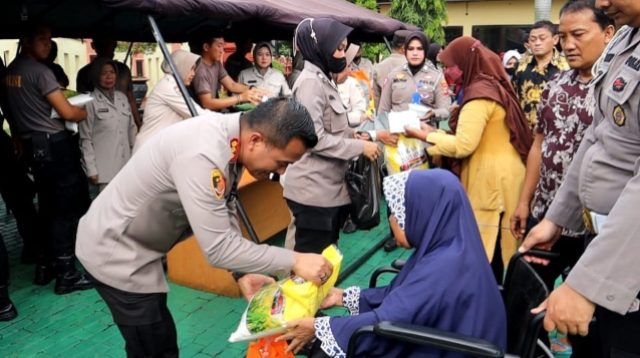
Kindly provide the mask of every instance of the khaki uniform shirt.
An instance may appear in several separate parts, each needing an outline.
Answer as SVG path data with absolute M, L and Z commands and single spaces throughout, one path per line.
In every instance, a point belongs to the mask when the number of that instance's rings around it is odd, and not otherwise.
M 583 227 L 581 212 L 584 207 L 608 217 L 598 236 L 593 240 L 568 277 L 567 283 L 591 301 L 607 309 L 622 314 L 627 312 L 640 290 L 640 264 L 637 257 L 640 252 L 640 223 L 637 213 L 640 196 L 640 92 L 640 34 L 626 27 L 616 37 L 605 53 L 593 80 L 596 105 L 592 124 L 588 129 L 563 182 L 545 217 L 562 227 L 580 231 Z
M 364 142 L 353 138 L 354 131 L 348 125 L 347 114 L 348 108 L 342 101 L 336 85 L 316 66 L 309 62 L 305 62 L 304 69 L 295 83 L 293 90 L 293 97 L 307 108 L 312 118 L 318 138 L 318 143 L 313 149 L 304 154 L 302 158 L 288 167 L 284 181 L 284 194 L 286 198 L 301 204 L 320 207 L 337 207 L 350 203 L 344 178 L 349 160 L 363 153 L 364 149 Z
M 269 67 L 263 76 L 253 65 L 252 67 L 241 71 L 238 78 L 238 82 L 245 84 L 248 86 L 253 86 L 265 90 L 268 94 L 269 97 L 276 97 L 281 95 L 286 96 L 291 96 L 291 91 L 283 74 L 279 71 Z
M 109 100 L 101 91 L 96 89 L 92 93 L 94 100 L 86 105 L 87 118 L 79 123 L 80 146 L 82 153 L 82 165 L 87 177 L 97 175 L 100 183 L 108 183 L 126 163 L 130 157 L 137 130 L 127 97 L 120 91 L 114 91 L 114 101 Z
M 442 72 L 433 66 L 425 64 L 422 69 L 413 76 L 406 63 L 390 72 L 383 86 L 378 107 L 378 113 L 380 114 L 407 110 L 415 92 L 420 94 L 420 104 L 424 105 L 432 109 L 436 117 L 442 119 L 449 117 L 449 108 L 451 104 L 451 98 L 449 95 L 448 86 Z
M 374 97 L 376 105 L 380 104 L 379 103 L 380 97 L 383 85 L 389 73 L 394 69 L 406 63 L 406 57 L 402 54 L 396 53 L 392 53 L 391 55 L 375 65 L 373 69 L 372 77 Z
M 240 130 L 238 113 L 211 118 L 212 114 L 206 114 L 177 124 L 159 133 L 140 149 L 93 202 L 88 212 L 80 220 L 77 234 L 76 255 L 88 272 L 101 282 L 126 292 L 147 293 L 168 291 L 161 260 L 164 255 L 185 236 L 185 231 L 191 227 L 205 256 L 211 264 L 217 267 L 245 272 L 258 272 L 281 274 L 290 271 L 294 261 L 292 252 L 276 247 L 256 244 L 242 237 L 235 214 L 235 201 L 229 199 L 231 190 L 241 174 L 241 165 L 235 162 Z

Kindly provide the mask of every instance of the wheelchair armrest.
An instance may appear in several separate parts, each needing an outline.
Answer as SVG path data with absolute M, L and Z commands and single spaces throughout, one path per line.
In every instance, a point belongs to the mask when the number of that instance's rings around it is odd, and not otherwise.
M 392 262 L 391 267 L 397 269 L 397 270 L 401 270 L 404 266 L 406 264 L 406 260 L 398 259 L 397 259 Z
M 400 270 L 392 267 L 382 267 L 377 269 L 376 269 L 371 276 L 369 284 L 369 287 L 372 288 L 376 287 L 378 278 L 383 274 L 386 273 L 391 273 L 396 274 L 400 272 Z
M 504 355 L 501 349 L 490 342 L 456 333 L 443 331 L 433 328 L 402 323 L 396 323 L 385 321 L 374 326 L 373 330 L 376 335 L 399 341 L 410 343 L 430 346 L 453 352 L 459 352 L 481 357 L 503 357 Z

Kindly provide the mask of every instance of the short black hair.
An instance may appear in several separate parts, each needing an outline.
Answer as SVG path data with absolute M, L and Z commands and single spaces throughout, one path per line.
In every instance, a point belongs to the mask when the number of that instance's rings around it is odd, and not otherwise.
M 603 30 L 607 27 L 614 24 L 613 20 L 608 17 L 602 9 L 596 8 L 594 0 L 568 0 L 563 6 L 560 11 L 559 16 L 561 17 L 567 13 L 574 13 L 583 11 L 587 10 L 592 12 L 593 16 L 593 21 L 597 23 Z
M 243 117 L 249 127 L 259 131 L 265 136 L 266 142 L 280 149 L 285 148 L 293 138 L 297 138 L 301 140 L 307 149 L 313 148 L 317 144 L 318 140 L 313 121 L 308 111 L 302 104 L 291 98 L 280 96 L 268 100 L 260 104 L 254 109 L 246 113 Z
M 535 22 L 532 27 L 531 30 L 545 28 L 550 31 L 553 35 L 557 34 L 557 28 L 555 24 L 548 20 L 542 20 Z
M 406 30 L 398 30 L 394 32 L 394 33 L 391 45 L 394 49 L 400 49 L 403 45 L 404 47 L 405 41 L 407 36 L 413 32 Z
M 191 35 L 188 42 L 191 52 L 198 55 L 202 55 L 204 44 L 209 44 L 213 43 L 215 39 L 220 38 L 224 38 L 224 34 L 219 29 L 211 28 L 204 29 L 200 29 Z

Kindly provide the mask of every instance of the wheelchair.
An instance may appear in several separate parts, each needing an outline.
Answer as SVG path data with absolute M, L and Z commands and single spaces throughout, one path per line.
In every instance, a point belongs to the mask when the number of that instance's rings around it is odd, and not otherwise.
M 426 345 L 447 351 L 458 352 L 479 357 L 510 357 L 533 358 L 537 352 L 553 358 L 553 354 L 538 338 L 540 334 L 544 317 L 544 312 L 534 315 L 529 312 L 544 301 L 550 293 L 544 282 L 529 263 L 525 261 L 522 254 L 518 253 L 512 257 L 508 266 L 504 283 L 501 289 L 507 315 L 507 352 L 503 351 L 492 343 L 479 339 L 452 332 L 448 332 L 428 327 L 396 322 L 384 321 L 372 326 L 363 326 L 350 337 L 346 357 L 356 357 L 357 340 L 360 336 L 371 334 L 400 342 L 418 345 Z M 378 268 L 371 276 L 369 287 L 375 287 L 380 276 L 387 273 L 398 273 L 404 264 L 403 260 L 395 260 L 391 267 Z M 551 259 L 558 257 L 555 253 L 539 250 L 531 250 L 526 254 Z

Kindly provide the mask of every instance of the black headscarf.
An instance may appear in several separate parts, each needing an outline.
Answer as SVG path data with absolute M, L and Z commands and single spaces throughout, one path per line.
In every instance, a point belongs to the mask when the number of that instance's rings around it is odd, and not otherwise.
M 330 78 L 330 73 L 338 73 L 343 70 L 338 68 L 342 62 L 346 65 L 346 60 L 338 61 L 332 56 L 340 44 L 349 34 L 354 29 L 350 27 L 330 18 L 306 18 L 300 22 L 294 35 L 294 48 L 297 48 L 302 54 L 305 60 L 310 62 L 319 67 L 326 76 Z
M 425 34 L 421 31 L 416 31 L 409 34 L 406 38 L 404 48 L 405 54 L 405 58 L 408 50 L 409 43 L 415 39 L 419 40 L 422 46 L 425 55 L 422 62 L 418 65 L 412 65 L 407 62 L 407 64 L 410 70 L 414 75 L 421 69 L 422 69 L 426 60 L 427 56 L 426 56 L 430 43 Z
M 437 66 L 437 57 L 440 52 L 442 48 L 440 44 L 434 43 L 432 43 L 429 47 L 427 52 L 426 55 L 427 59 L 428 59 L 432 62 L 434 66 Z

